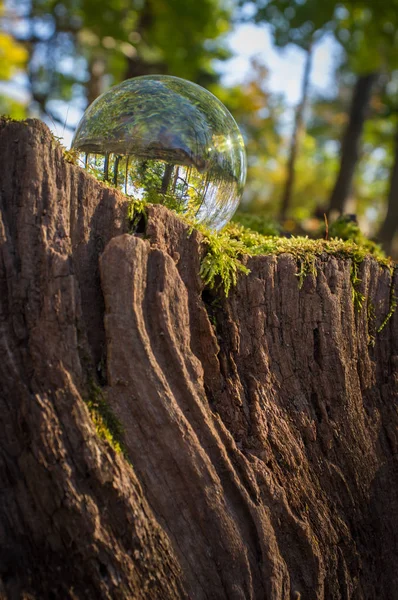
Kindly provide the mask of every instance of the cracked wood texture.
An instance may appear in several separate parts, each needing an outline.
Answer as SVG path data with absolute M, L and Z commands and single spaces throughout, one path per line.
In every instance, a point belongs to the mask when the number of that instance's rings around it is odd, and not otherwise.
M 7 599 L 141 599 L 244 600 L 398 599 L 398 319 L 395 314 L 380 333 L 376 332 L 389 310 L 391 288 L 398 295 L 397 279 L 370 258 L 361 265 L 361 289 L 367 300 L 359 314 L 353 308 L 349 261 L 325 256 L 317 264 L 317 276 L 308 276 L 299 291 L 296 264 L 290 255 L 248 258 L 250 276 L 242 276 L 227 300 L 222 294 L 203 289 L 198 273 L 204 249 L 199 236 L 163 207 L 149 207 L 145 234 L 128 234 L 126 198 L 64 161 L 61 151 L 41 122 L 30 121 L 0 124 L 0 597 Z M 129 462 L 98 438 L 84 401 L 90 396 L 93 377 L 122 424 Z

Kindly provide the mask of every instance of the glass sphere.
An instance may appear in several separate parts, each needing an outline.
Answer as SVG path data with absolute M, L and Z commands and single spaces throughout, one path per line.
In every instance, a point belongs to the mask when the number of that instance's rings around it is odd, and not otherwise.
M 86 110 L 77 128 L 71 146 L 78 151 L 83 165 L 100 179 L 107 181 L 127 194 L 154 203 L 163 203 L 170 207 L 194 217 L 197 221 L 217 230 L 223 227 L 232 217 L 239 203 L 246 177 L 246 158 L 243 139 L 235 121 L 223 104 L 207 90 L 189 81 L 170 76 L 157 75 L 138 77 L 124 81 L 97 98 Z

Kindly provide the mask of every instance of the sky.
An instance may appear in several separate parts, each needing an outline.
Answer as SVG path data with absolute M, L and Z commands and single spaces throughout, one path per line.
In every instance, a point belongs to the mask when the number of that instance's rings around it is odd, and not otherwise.
M 282 51 L 273 47 L 271 34 L 269 26 L 259 26 L 247 24 L 238 26 L 234 32 L 230 34 L 229 44 L 236 56 L 220 65 L 224 83 L 228 85 L 236 84 L 242 81 L 250 69 L 250 58 L 255 56 L 260 58 L 270 70 L 269 85 L 271 91 L 284 94 L 289 105 L 293 106 L 297 104 L 300 98 L 300 88 L 304 68 L 305 52 L 293 45 Z M 325 93 L 334 91 L 335 82 L 333 76 L 334 68 L 338 60 L 339 52 L 338 46 L 331 36 L 325 36 L 315 48 L 311 80 L 311 89 Z

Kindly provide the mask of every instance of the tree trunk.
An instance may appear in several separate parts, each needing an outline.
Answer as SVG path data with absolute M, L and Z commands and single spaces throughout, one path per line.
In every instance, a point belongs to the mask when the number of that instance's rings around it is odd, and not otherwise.
M 105 72 L 105 62 L 103 56 L 100 54 L 96 54 L 94 53 L 89 62 L 88 69 L 89 73 L 89 77 L 88 81 L 86 85 L 86 93 L 88 105 L 90 105 L 103 91 L 103 79 Z
M 0 124 L 0 200 L 0 598 L 121 599 L 264 600 L 365 598 L 395 599 L 398 582 L 398 405 L 398 319 L 395 313 L 369 347 L 369 339 L 389 313 L 391 288 L 398 294 L 397 278 L 369 257 L 363 262 L 359 274 L 365 302 L 358 315 L 353 308 L 350 261 L 325 256 L 317 264 L 317 276 L 309 275 L 299 290 L 296 258 L 290 255 L 248 258 L 251 275 L 241 277 L 229 296 L 203 288 L 198 270 L 206 248 L 199 235 L 161 205 L 148 207 L 145 234 L 128 235 L 127 198 L 63 160 L 62 151 L 43 124 L 33 122 Z M 97 380 L 96 404 L 99 390 L 124 428 L 123 439 L 129 462 L 97 436 L 84 400 L 91 398 L 99 363 L 105 367 L 105 378 Z
M 175 165 L 167 163 L 165 167 L 165 170 L 162 179 L 160 192 L 163 194 L 167 193 L 169 189 L 172 177 Z
M 167 65 L 163 62 L 149 63 L 137 55 L 131 58 L 128 58 L 127 63 L 125 75 L 125 79 L 131 78 L 139 76 L 161 74 L 167 74 Z
M 287 172 L 286 181 L 282 196 L 280 215 L 280 220 L 283 221 L 287 218 L 291 205 L 293 191 L 295 178 L 295 168 L 296 160 L 299 148 L 300 139 L 304 132 L 304 117 L 308 99 L 309 86 L 313 55 L 313 45 L 311 44 L 307 50 L 306 59 L 302 83 L 302 92 L 300 102 L 296 109 L 294 127 L 290 145 L 289 156 L 287 166 Z
M 163 74 L 167 74 L 167 64 L 163 61 L 149 62 L 138 54 L 128 58 L 125 75 L 125 79 L 146 75 Z M 139 20 L 135 27 L 135 32 L 145 41 L 149 32 L 154 25 L 154 19 L 151 2 L 145 2 L 140 12 Z
M 386 217 L 378 235 L 378 238 L 387 254 L 391 254 L 394 237 L 398 230 L 398 127 L 395 136 L 395 147 L 394 160 L 391 171 L 389 192 L 388 197 L 388 204 Z
M 328 215 L 334 212 L 343 213 L 345 205 L 351 191 L 353 178 L 355 170 L 360 154 L 360 145 L 363 128 L 369 108 L 373 86 L 377 81 L 379 75 L 378 71 L 370 74 L 358 77 L 354 89 L 349 115 L 348 125 L 345 131 L 341 147 L 341 154 L 340 167 L 336 182 L 329 201 Z

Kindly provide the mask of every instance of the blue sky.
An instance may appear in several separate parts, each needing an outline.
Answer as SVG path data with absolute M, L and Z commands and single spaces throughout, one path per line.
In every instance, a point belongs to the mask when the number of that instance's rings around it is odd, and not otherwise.
M 236 84 L 244 79 L 250 68 L 250 58 L 257 55 L 270 71 L 269 86 L 272 91 L 284 94 L 287 101 L 290 105 L 296 105 L 299 100 L 301 82 L 304 66 L 305 52 L 292 45 L 282 51 L 273 47 L 271 34 L 268 26 L 257 26 L 248 24 L 239 26 L 230 36 L 230 46 L 236 56 L 222 65 L 223 79 L 226 84 Z M 313 90 L 325 92 L 333 91 L 335 84 L 333 76 L 334 70 L 339 54 L 339 47 L 331 36 L 325 36 L 315 48 L 313 66 L 311 77 L 311 86 Z

